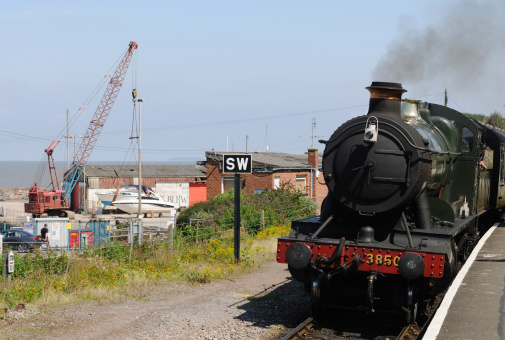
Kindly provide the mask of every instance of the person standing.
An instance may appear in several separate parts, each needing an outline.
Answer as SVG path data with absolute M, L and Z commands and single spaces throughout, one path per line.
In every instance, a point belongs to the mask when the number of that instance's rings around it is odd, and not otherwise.
M 480 157 L 478 164 L 484 171 L 487 170 L 487 167 L 484 161 L 485 157 L 486 144 L 481 144 Z
M 47 227 L 47 224 L 44 224 L 44 226 L 41 230 L 41 237 L 44 242 L 48 242 L 48 237 L 49 231 Z

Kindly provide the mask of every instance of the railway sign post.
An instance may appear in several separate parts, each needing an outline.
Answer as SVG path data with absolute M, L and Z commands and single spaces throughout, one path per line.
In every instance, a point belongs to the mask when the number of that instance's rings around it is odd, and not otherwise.
M 234 254 L 236 263 L 240 261 L 240 200 L 241 178 L 241 173 L 252 173 L 252 155 L 248 154 L 238 154 L 234 155 L 230 154 L 223 156 L 223 173 L 235 173 L 234 184 Z

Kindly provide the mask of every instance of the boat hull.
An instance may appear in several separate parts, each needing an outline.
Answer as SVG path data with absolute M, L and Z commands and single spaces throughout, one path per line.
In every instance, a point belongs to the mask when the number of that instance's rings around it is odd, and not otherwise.
M 170 213 L 174 210 L 174 206 L 169 204 L 165 202 L 150 202 L 147 197 L 145 200 L 143 197 L 141 206 L 142 214 L 151 213 Z M 130 214 L 134 214 L 138 213 L 139 209 L 139 205 L 138 200 L 123 200 L 121 201 L 116 201 L 112 202 L 112 205 L 125 212 Z
M 99 199 L 103 204 L 107 206 L 111 206 L 114 199 L 115 193 L 99 193 L 95 194 L 97 195 Z M 116 196 L 116 200 L 114 201 L 118 201 L 129 200 L 136 196 L 137 197 L 138 197 L 138 193 L 134 193 L 130 194 L 121 193 Z M 144 193 L 141 197 L 145 197 Z
M 109 190 L 102 192 L 97 192 L 96 194 L 100 201 L 106 206 L 111 206 L 113 201 L 118 201 L 129 200 L 133 199 L 138 198 L 138 193 L 137 189 L 132 185 L 127 187 L 119 189 L 118 191 L 114 190 Z M 146 192 L 142 191 L 142 198 L 147 197 Z M 114 200 L 114 195 L 116 197 Z

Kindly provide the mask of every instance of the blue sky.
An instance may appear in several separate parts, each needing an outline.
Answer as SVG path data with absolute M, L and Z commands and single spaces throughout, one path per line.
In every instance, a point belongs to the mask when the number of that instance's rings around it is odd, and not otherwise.
M 442 104 L 444 88 L 449 90 L 449 106 L 465 112 L 489 114 L 496 110 L 504 112 L 503 80 L 504 76 L 503 6 L 496 1 L 222 1 L 76 1 L 15 1 L 4 5 L 0 17 L 2 52 L 0 56 L 0 142 L 3 160 L 41 160 L 44 150 L 65 129 L 67 108 L 71 118 L 132 41 L 139 44 L 138 53 L 90 159 L 95 162 L 124 161 L 128 156 L 132 119 L 131 91 L 134 85 L 145 101 L 142 105 L 142 154 L 145 161 L 165 161 L 181 157 L 203 158 L 206 149 L 245 151 L 247 134 L 249 138 L 249 151 L 266 151 L 266 125 L 270 152 L 303 153 L 311 144 L 311 121 L 316 120 L 316 136 L 327 139 L 339 125 L 353 117 L 367 112 L 369 94 L 365 89 L 373 80 L 401 82 L 408 92 L 403 96 Z M 102 91 L 71 128 L 70 135 L 83 135 L 98 104 Z M 56 160 L 66 161 L 66 145 L 64 139 L 53 153 Z

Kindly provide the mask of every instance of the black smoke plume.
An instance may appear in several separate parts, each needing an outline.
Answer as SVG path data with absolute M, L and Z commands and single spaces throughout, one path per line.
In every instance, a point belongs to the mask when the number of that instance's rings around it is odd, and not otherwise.
M 445 7 L 443 12 L 434 8 L 433 15 L 439 17 L 438 23 L 426 26 L 422 29 L 410 28 L 403 28 L 400 33 L 400 37 L 389 45 L 386 55 L 381 57 L 372 74 L 373 80 L 401 82 L 411 88 L 415 86 L 417 91 L 431 91 L 435 88 L 442 90 L 446 88 L 453 93 L 457 92 L 461 97 L 469 95 L 478 96 L 485 100 L 499 100 L 503 108 L 505 77 L 505 1 L 456 1 Z M 417 17 L 417 22 L 423 22 L 423 17 Z

